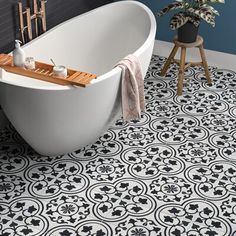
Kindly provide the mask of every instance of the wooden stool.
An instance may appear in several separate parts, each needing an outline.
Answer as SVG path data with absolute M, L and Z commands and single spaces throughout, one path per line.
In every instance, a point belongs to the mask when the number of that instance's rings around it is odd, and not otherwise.
M 177 63 L 179 66 L 179 71 L 177 89 L 177 94 L 178 96 L 182 95 L 183 83 L 184 77 L 184 73 L 185 69 L 191 66 L 193 66 L 200 65 L 204 67 L 205 72 L 205 76 L 209 85 L 212 85 L 212 80 L 211 80 L 209 72 L 205 54 L 203 46 L 203 39 L 201 36 L 197 36 L 197 40 L 195 42 L 191 43 L 183 43 L 178 41 L 176 36 L 173 41 L 175 45 L 170 54 L 164 66 L 161 71 L 160 76 L 165 76 L 165 75 L 171 64 L 173 62 Z M 195 62 L 190 62 L 185 65 L 186 55 L 186 49 L 188 48 L 192 48 L 194 47 L 198 47 L 201 55 L 202 62 L 194 63 Z M 180 46 L 181 48 L 181 55 L 180 60 L 175 60 L 174 58 L 179 48 Z

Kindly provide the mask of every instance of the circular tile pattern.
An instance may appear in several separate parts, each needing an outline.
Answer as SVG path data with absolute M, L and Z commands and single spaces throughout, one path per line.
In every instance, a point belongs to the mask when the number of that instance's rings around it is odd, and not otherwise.
M 179 106 L 175 104 L 171 101 L 160 101 L 156 100 L 152 102 L 151 102 L 146 105 L 146 111 L 153 116 L 158 117 L 171 117 L 179 113 Z
M 46 206 L 47 211 L 46 212 L 46 216 L 52 221 L 50 222 L 55 222 L 59 224 L 77 224 L 79 220 L 80 221 L 86 218 L 87 218 L 90 213 L 90 209 L 91 207 L 89 203 L 83 198 L 76 195 L 62 195 L 60 196 L 55 198 L 51 200 L 50 201 Z
M 161 176 L 156 180 L 152 181 L 151 185 L 150 183 L 150 188 L 151 192 L 158 200 L 166 202 L 180 202 L 187 198 L 191 196 L 193 192 L 191 184 L 187 183 L 187 181 L 182 178 L 180 178 L 172 176 Z
M 221 236 L 228 236 L 232 231 L 231 227 L 227 221 L 219 216 L 217 207 L 215 204 L 205 201 L 201 199 L 195 199 L 193 200 L 189 200 L 180 205 L 176 204 L 167 204 L 159 208 L 156 212 L 156 219 L 159 223 L 165 227 L 165 231 L 164 235 L 217 235 L 219 231 Z
M 146 194 L 147 190 L 146 185 L 142 181 L 133 179 L 127 179 L 125 178 L 113 183 L 102 182 L 94 185 L 89 188 L 87 192 L 87 197 L 94 203 L 93 212 L 99 219 L 106 221 L 117 221 L 122 220 L 128 216 L 128 215 L 138 217 L 142 216 L 146 216 L 153 212 L 155 206 L 155 202 L 152 197 Z
M 10 142 L 12 143 L 5 143 L 5 142 L 1 144 L 0 149 L 0 173 L 4 173 L 6 174 L 11 173 L 15 173 L 19 172 L 23 170 L 28 166 L 29 162 L 28 158 L 23 157 L 25 150 L 24 146 L 16 143 Z
M 99 236 L 99 235 L 104 236 L 112 236 L 113 234 L 111 227 L 107 223 L 96 220 L 87 220 L 83 222 L 82 222 L 75 227 L 68 225 L 58 226 L 53 228 L 49 231 L 47 233 L 45 236 L 57 236 L 55 235 L 62 236 L 70 236 L 74 235 L 83 236 L 90 236 L 94 235 Z
M 93 143 L 75 152 L 59 156 L 41 156 L 28 146 L 16 131 L 12 125 L 0 131 L 0 236 L 143 236 L 216 236 L 235 236 L 236 216 L 236 109 L 235 102 L 236 72 L 209 67 L 214 86 L 207 85 L 203 69 L 199 67 L 190 68 L 186 71 L 183 96 L 176 96 L 176 85 L 179 67 L 172 65 L 165 78 L 158 76 L 166 58 L 153 55 L 145 81 L 146 112 L 142 113 L 141 119 L 124 122 L 121 118 Z
M 226 114 L 216 114 L 212 113 L 205 116 L 203 116 L 201 120 L 204 127 L 206 127 L 210 130 L 218 132 L 224 131 L 228 132 L 236 129 L 236 119 Z
M 174 145 L 181 144 L 189 140 L 196 141 L 200 141 L 205 139 L 208 135 L 208 131 L 204 128 L 199 125 L 200 123 L 195 117 L 191 116 L 181 115 L 176 115 L 178 116 L 174 116 L 171 118 L 159 118 L 153 119 L 151 123 L 150 124 L 151 129 L 156 132 L 158 140 L 160 140 L 160 142 L 165 143 L 170 145 Z
M 82 192 L 88 186 L 88 182 L 87 177 L 81 174 L 82 170 L 82 166 L 77 162 L 73 161 L 69 159 L 64 159 L 64 160 L 53 162 L 55 163 L 45 163 L 33 165 L 27 170 L 25 174 L 27 179 L 30 183 L 29 188 L 29 193 L 33 196 L 41 198 L 52 198 L 60 194 L 60 193 L 71 194 Z
M 43 204 L 38 200 L 31 198 L 26 197 L 22 197 L 9 202 L 1 202 L 0 205 L 1 215 L 0 213 L 1 219 L 0 235 L 4 236 L 7 235 L 15 235 L 19 236 L 23 235 L 36 236 L 43 236 L 48 228 L 48 222 L 45 216 L 42 215 L 43 208 Z
M 124 162 L 128 164 L 128 170 L 131 175 L 137 178 L 144 179 L 151 179 L 155 178 L 162 173 L 165 174 L 176 174 L 181 172 L 184 168 L 184 163 L 180 159 L 176 158 L 176 153 L 174 149 L 168 146 L 161 144 L 154 144 L 144 148 L 138 147 L 130 148 L 123 152 L 121 157 Z
M 205 164 L 215 160 L 218 155 L 217 150 L 208 144 L 200 142 L 193 142 L 189 141 L 179 147 L 178 151 L 178 155 L 176 155 L 180 158 L 183 158 L 186 162 L 190 162 L 196 164 L 196 163 L 200 163 Z
M 144 146 L 148 144 L 153 142 L 155 138 L 155 136 L 153 132 L 146 128 L 140 127 L 136 127 L 130 126 L 126 128 L 125 128 L 118 133 L 118 138 L 125 144 L 129 146 Z
M 20 196 L 26 191 L 26 184 L 24 180 L 21 176 L 13 175 L 0 175 L 0 201 L 8 201 Z
M 222 132 L 221 132 L 214 134 L 212 134 L 209 138 L 209 143 L 216 148 L 217 148 L 220 155 L 223 158 L 230 161 L 236 161 L 236 131 L 234 131 L 230 133 Z
M 113 158 L 99 158 L 89 162 L 86 166 L 86 174 L 91 178 L 98 181 L 107 180 L 111 181 L 117 179 L 121 177 L 125 174 L 126 171 L 125 166 L 122 162 L 117 159 Z
M 216 161 L 218 162 L 213 162 L 208 166 L 200 165 L 196 165 L 189 168 L 185 171 L 186 178 L 191 182 L 195 184 L 195 190 L 198 195 L 205 199 L 213 200 L 219 200 L 224 199 L 228 197 L 228 195 L 236 195 L 236 164 L 224 162 L 225 161 Z
M 185 94 L 182 96 L 176 97 L 175 100 L 180 106 L 181 104 L 182 111 L 186 114 L 194 116 L 202 116 L 207 114 L 211 112 L 212 113 L 222 113 L 228 110 L 229 107 L 227 103 L 224 99 L 220 100 L 220 96 L 216 93 L 211 91 L 204 90 L 200 90 L 190 94 Z

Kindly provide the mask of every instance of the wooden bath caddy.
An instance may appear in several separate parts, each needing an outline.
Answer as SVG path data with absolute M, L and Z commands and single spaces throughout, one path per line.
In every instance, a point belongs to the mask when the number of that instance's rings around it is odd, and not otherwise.
M 26 69 L 18 67 L 13 66 L 12 60 L 12 56 L 5 54 L 0 54 L 0 67 L 9 72 L 29 77 L 36 79 L 50 82 L 55 83 L 61 85 L 75 85 L 79 86 L 84 87 L 89 84 L 91 80 L 97 78 L 97 76 L 93 74 L 78 71 L 70 69 L 67 69 L 67 74 L 69 75 L 65 78 L 60 78 L 53 75 L 53 65 L 47 64 L 40 62 L 35 61 L 35 67 L 37 67 L 33 70 Z

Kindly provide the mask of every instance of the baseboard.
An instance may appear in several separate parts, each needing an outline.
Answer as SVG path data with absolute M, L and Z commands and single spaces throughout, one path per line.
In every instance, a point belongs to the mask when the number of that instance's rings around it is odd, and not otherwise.
M 9 123 L 9 122 L 4 113 L 3 110 L 0 110 L 0 129 L 2 129 L 8 125 Z
M 217 68 L 223 69 L 227 69 L 231 70 L 236 71 L 236 55 L 210 50 L 205 49 L 205 51 L 207 59 L 209 65 L 219 67 Z M 155 40 L 154 50 L 154 54 L 166 57 L 168 57 L 173 47 L 173 43 L 159 40 Z M 187 52 L 187 61 L 196 61 L 196 62 L 200 61 L 200 57 L 198 49 L 194 48 L 195 49 L 188 49 Z

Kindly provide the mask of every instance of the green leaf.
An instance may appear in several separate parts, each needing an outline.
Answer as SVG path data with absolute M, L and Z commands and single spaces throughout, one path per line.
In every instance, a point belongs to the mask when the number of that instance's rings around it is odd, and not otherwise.
M 209 5 L 204 5 L 204 7 L 205 7 L 211 11 L 212 11 L 212 13 L 219 16 L 220 15 L 218 11 L 213 7 Z
M 187 10 L 191 13 L 192 13 L 197 16 L 201 18 L 206 21 L 206 22 L 210 24 L 214 27 L 215 25 L 215 15 L 210 11 L 206 8 L 204 7 L 195 9 L 191 8 Z
M 183 9 L 184 7 L 184 3 L 180 2 L 175 2 L 168 5 L 168 6 L 164 8 L 159 12 L 158 12 L 157 16 L 159 17 L 164 15 L 170 11 L 178 9 Z
M 182 12 L 175 14 L 171 19 L 170 24 L 170 28 L 173 30 L 175 30 L 179 28 L 185 24 L 189 20 L 189 16 L 187 16 Z
M 215 15 L 219 16 L 219 12 L 213 7 L 212 8 L 211 4 L 221 3 L 225 3 L 225 0 L 176 0 L 172 3 L 171 3 L 161 10 L 157 15 L 157 17 L 162 16 L 171 11 L 174 10 L 180 9 L 180 12 L 175 15 L 174 16 L 171 20 L 170 25 L 171 29 L 176 29 L 182 26 L 188 20 L 194 24 L 197 27 L 200 23 L 200 19 L 202 19 L 213 26 L 214 28 L 215 24 Z
M 223 0 L 195 0 L 197 3 L 202 4 L 216 3 L 225 3 L 225 1 Z
M 189 21 L 192 23 L 197 27 L 200 25 L 200 21 L 201 21 L 199 17 L 194 16 L 190 16 L 192 17 L 189 17 Z

